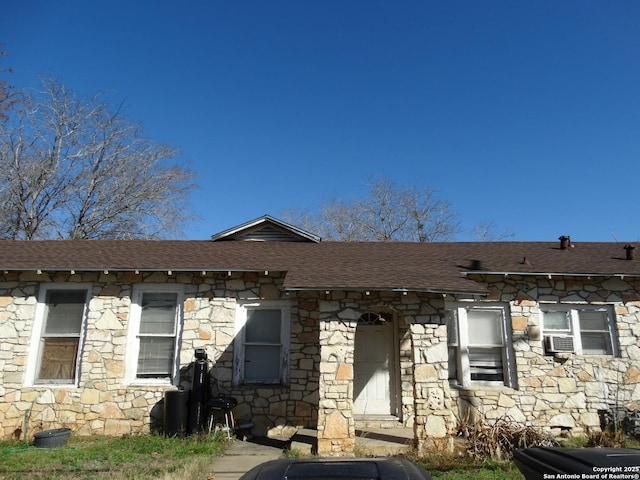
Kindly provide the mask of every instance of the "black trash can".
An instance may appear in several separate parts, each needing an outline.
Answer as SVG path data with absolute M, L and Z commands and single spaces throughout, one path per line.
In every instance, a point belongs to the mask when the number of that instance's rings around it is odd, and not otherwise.
M 165 435 L 171 437 L 183 437 L 187 434 L 187 429 L 189 405 L 189 390 L 170 390 L 165 392 L 164 400 L 163 419 L 163 427 Z
M 34 446 L 38 448 L 54 448 L 66 445 L 71 433 L 70 428 L 60 428 L 56 429 L 52 429 L 39 432 L 34 435 Z
M 567 478 L 599 479 L 636 478 L 640 471 L 640 449 L 610 448 L 568 448 L 534 447 L 514 451 L 514 463 L 527 480 L 537 480 Z M 574 476 L 563 476 L 566 474 L 573 474 Z

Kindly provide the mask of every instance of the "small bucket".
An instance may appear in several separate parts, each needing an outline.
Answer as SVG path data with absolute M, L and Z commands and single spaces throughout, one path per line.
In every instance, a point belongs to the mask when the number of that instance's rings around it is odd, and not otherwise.
M 39 432 L 34 435 L 34 446 L 38 448 L 52 448 L 61 447 L 67 444 L 71 431 L 69 428 L 59 428 L 57 429 L 52 429 Z

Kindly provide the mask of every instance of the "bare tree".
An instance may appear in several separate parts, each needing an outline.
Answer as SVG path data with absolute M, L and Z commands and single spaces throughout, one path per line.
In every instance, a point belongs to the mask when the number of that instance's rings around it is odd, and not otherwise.
M 0 79 L 0 123 L 8 120 L 11 109 L 22 100 L 22 93 L 11 84 L 4 79 Z M 12 73 L 12 68 L 1 68 L 0 73 Z M 7 56 L 6 52 L 0 49 L 0 57 L 5 57 Z M 0 48 L 3 46 L 0 43 Z
M 448 203 L 435 197 L 434 191 L 427 187 L 399 186 L 392 182 L 384 179 L 376 179 L 369 183 L 369 192 L 365 198 L 349 202 L 334 200 L 321 204 L 316 215 L 309 211 L 291 210 L 282 214 L 285 220 L 318 235 L 327 240 L 354 241 L 401 241 L 430 242 L 451 240 L 459 230 L 457 216 Z
M 80 100 L 55 79 L 45 78 L 42 83 L 44 90 L 25 99 L 25 105 L 19 114 L 0 125 L 0 238 L 17 239 L 62 238 L 84 239 L 101 238 L 156 238 L 173 237 L 188 218 L 188 192 L 193 186 L 194 174 L 184 167 L 171 162 L 178 151 L 143 137 L 141 127 L 128 120 L 120 110 L 103 101 L 99 94 Z
M 498 228 L 494 221 L 478 222 L 473 228 L 471 232 L 472 240 L 477 241 L 489 242 L 494 241 L 499 241 L 514 237 L 514 234 L 511 228 L 507 228 L 500 232 L 496 229 Z

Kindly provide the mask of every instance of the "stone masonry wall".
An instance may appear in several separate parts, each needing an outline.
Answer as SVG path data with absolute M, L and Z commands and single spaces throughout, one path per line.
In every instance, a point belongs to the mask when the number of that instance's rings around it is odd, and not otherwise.
M 467 416 L 490 421 L 506 416 L 516 422 L 558 432 L 582 433 L 586 428 L 600 428 L 599 411 L 618 405 L 640 409 L 640 282 L 617 279 L 560 279 L 494 276 L 476 278 L 477 282 L 488 285 L 490 293 L 487 297 L 466 298 L 448 295 L 445 301 L 500 302 L 509 305 L 512 342 L 514 352 L 517 387 L 475 387 L 463 389 L 450 383 L 448 377 L 447 331 L 444 322 L 445 299 L 442 295 L 412 294 L 405 295 L 379 294 L 368 296 L 364 293 L 334 294 L 320 302 L 321 383 L 318 434 L 320 452 L 332 455 L 347 455 L 352 452 L 354 421 L 352 417 L 353 351 L 357 318 L 365 311 L 391 307 L 409 330 L 408 335 L 401 335 L 402 353 L 410 349 L 410 358 L 404 363 L 401 355 L 402 423 L 413 426 L 418 448 L 427 448 L 434 441 L 455 433 L 457 420 Z M 611 305 L 615 313 L 619 357 L 586 355 L 545 355 L 540 329 L 541 319 L 541 302 L 583 305 Z
M 343 456 L 353 454 L 355 435 L 355 422 L 353 414 L 354 349 L 357 335 L 356 330 L 360 316 L 368 312 L 395 311 L 398 344 L 394 346 L 399 368 L 399 392 L 391 392 L 399 395 L 398 426 L 413 426 L 418 439 L 427 434 L 425 429 L 437 425 L 433 430 L 433 434 L 445 436 L 449 430 L 447 423 L 450 419 L 450 403 L 447 390 L 444 386 L 447 381 L 447 352 L 445 327 L 438 325 L 443 304 L 442 298 L 434 301 L 430 296 L 420 296 L 415 294 L 379 293 L 372 295 L 365 292 L 333 292 L 319 302 L 320 316 L 320 400 L 318 418 L 318 453 L 322 455 Z
M 214 366 L 212 371 L 218 379 L 220 388 L 239 399 L 238 416 L 252 419 L 256 424 L 256 433 L 280 432 L 284 429 L 315 425 L 317 420 L 319 355 L 317 301 L 311 296 L 284 294 L 281 287 L 282 275 L 272 272 L 268 274 L 228 274 L 100 273 L 9 273 L 0 276 L 0 420 L 0 436 L 21 438 L 23 425 L 26 419 L 29 435 L 46 428 L 69 427 L 79 434 L 114 435 L 144 433 L 159 427 L 162 419 L 162 400 L 167 389 L 176 388 L 166 385 L 124 385 L 124 376 L 128 319 L 133 285 L 137 283 L 180 283 L 185 285 L 184 320 L 180 350 L 181 384 L 190 389 L 191 375 L 190 366 L 195 348 L 205 348 Z M 81 376 L 78 387 L 24 386 L 27 360 L 36 351 L 30 344 L 40 284 L 50 282 L 88 283 L 92 285 L 84 343 L 81 356 Z M 246 299 L 287 300 L 291 302 L 290 371 L 291 380 L 289 386 L 249 387 L 231 387 L 236 301 Z
M 394 312 L 397 332 L 398 424 L 413 427 L 419 447 L 432 438 L 443 438 L 455 431 L 457 418 L 468 416 L 491 420 L 506 416 L 522 423 L 548 429 L 578 432 L 599 426 L 599 412 L 616 405 L 640 409 L 640 281 L 618 278 L 542 278 L 510 276 L 478 276 L 473 279 L 489 287 L 490 295 L 472 299 L 451 295 L 380 292 L 283 292 L 283 275 L 276 272 L 233 274 L 97 273 L 9 273 L 0 276 L 0 437 L 19 437 L 26 418 L 30 435 L 43 428 L 70 427 L 79 434 L 117 435 L 143 433 L 158 427 L 162 417 L 162 400 L 169 385 L 124 385 L 128 323 L 133 285 L 140 283 L 179 283 L 185 285 L 184 320 L 180 350 L 181 384 L 189 389 L 194 348 L 206 348 L 218 389 L 239 399 L 236 416 L 254 421 L 257 433 L 286 434 L 299 427 L 318 427 L 318 449 L 321 454 L 352 455 L 356 426 L 353 416 L 353 368 L 357 321 L 363 313 L 374 311 Z M 448 382 L 447 332 L 444 323 L 445 301 L 502 302 L 509 306 L 517 388 L 460 388 Z M 40 284 L 52 282 L 90 283 L 91 295 L 82 354 L 79 387 L 24 386 L 26 366 L 35 349 L 30 344 Z M 291 305 L 290 382 L 287 386 L 232 386 L 236 305 L 239 300 L 287 300 Z M 541 306 L 544 302 L 614 306 L 619 356 L 545 355 L 540 331 Z
M 494 277 L 479 279 L 488 283 L 491 293 L 486 300 L 508 303 L 510 307 L 513 345 L 516 363 L 517 389 L 506 388 L 451 389 L 456 414 L 462 418 L 467 417 L 490 420 L 510 418 L 523 424 L 531 425 L 559 433 L 563 431 L 579 434 L 587 428 L 600 429 L 600 411 L 616 406 L 639 409 L 640 402 L 640 281 L 634 280 L 589 278 L 585 277 L 571 279 L 555 278 Z M 541 332 L 541 305 L 545 303 L 572 303 L 578 305 L 613 305 L 615 313 L 619 357 L 567 354 L 545 355 Z

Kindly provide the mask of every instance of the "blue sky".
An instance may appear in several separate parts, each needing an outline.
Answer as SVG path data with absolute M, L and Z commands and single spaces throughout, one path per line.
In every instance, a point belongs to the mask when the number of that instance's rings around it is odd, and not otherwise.
M 9 79 L 19 87 L 38 87 L 38 74 L 50 73 L 79 94 L 106 90 L 115 102 L 125 101 L 127 115 L 143 124 L 147 136 L 181 149 L 180 159 L 195 171 L 202 188 L 193 193 L 193 209 L 199 219 L 185 228 L 186 238 L 201 239 L 267 213 L 277 217 L 283 209 L 311 208 L 331 197 L 346 199 L 364 196 L 366 180 L 377 175 L 400 184 L 429 185 L 459 213 L 463 228 L 470 229 L 478 222 L 494 222 L 499 230 L 511 228 L 515 240 L 555 240 L 561 235 L 570 235 L 573 241 L 636 241 L 640 239 L 638 207 L 640 167 L 640 1 L 393 1 L 357 0 L 288 1 L 44 0 L 6 0 L 0 20 L 0 41 L 8 55 L 1 64 L 14 70 Z

